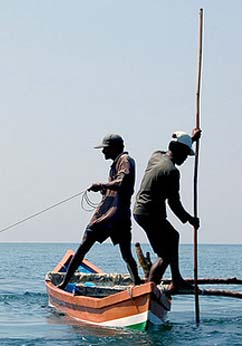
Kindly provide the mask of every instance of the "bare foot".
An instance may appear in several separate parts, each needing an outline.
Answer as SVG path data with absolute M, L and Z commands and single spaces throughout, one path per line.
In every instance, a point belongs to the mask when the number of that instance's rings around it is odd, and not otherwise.
M 189 293 L 194 292 L 194 286 L 184 280 L 181 280 L 175 283 L 171 283 L 168 287 L 168 293 L 172 294 L 185 293 Z

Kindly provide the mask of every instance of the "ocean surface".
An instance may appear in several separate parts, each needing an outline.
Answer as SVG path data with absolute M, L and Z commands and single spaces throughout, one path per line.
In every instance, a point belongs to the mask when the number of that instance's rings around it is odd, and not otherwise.
M 231 346 L 242 345 L 242 300 L 222 297 L 199 297 L 201 322 L 199 327 L 195 326 L 194 300 L 193 296 L 177 296 L 173 297 L 172 309 L 167 322 L 164 326 L 146 332 L 92 327 L 78 324 L 64 315 L 49 307 L 44 282 L 46 272 L 52 270 L 63 256 L 67 249 L 76 249 L 78 244 L 30 243 L 0 243 L 0 261 L 1 265 L 0 280 L 0 346 L 57 346 L 61 345 L 76 346 L 113 345 L 118 346 L 137 345 L 142 346 L 155 345 L 170 346 L 189 345 L 198 346 L 227 345 Z M 242 245 L 199 245 L 199 277 L 222 278 L 236 277 L 242 279 Z M 117 248 L 107 243 L 95 245 L 88 254 L 87 258 L 107 272 L 114 272 L 127 273 L 126 268 L 121 259 Z M 184 277 L 189 278 L 193 277 L 193 245 L 180 245 L 180 268 Z M 223 288 L 242 291 L 242 287 L 226 285 L 218 288 Z M 144 252 L 150 251 L 152 259 L 154 258 L 148 244 L 141 245 Z M 169 270 L 165 277 L 170 277 Z

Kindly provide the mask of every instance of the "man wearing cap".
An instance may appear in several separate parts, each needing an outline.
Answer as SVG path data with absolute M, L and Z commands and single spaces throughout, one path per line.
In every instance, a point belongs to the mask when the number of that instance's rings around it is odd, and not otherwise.
M 189 222 L 193 226 L 199 227 L 199 219 L 192 216 L 185 210 L 180 200 L 179 187 L 180 174 L 175 165 L 181 166 L 189 155 L 194 155 L 192 148 L 193 141 L 199 139 L 201 131 L 198 129 L 194 129 L 192 137 L 182 131 L 178 131 L 174 133 L 170 142 L 167 152 L 159 151 L 154 152 L 149 161 L 136 198 L 136 202 L 134 208 L 134 217 L 137 222 L 144 230 L 154 251 L 158 257 L 156 261 L 152 266 L 149 275 L 148 280 L 159 284 L 168 265 L 170 265 L 172 278 L 172 284 L 170 288 L 173 290 L 179 290 L 191 288 L 182 277 L 179 270 L 179 257 L 178 253 L 179 243 L 179 234 L 173 227 L 167 219 L 166 208 L 166 201 L 174 213 L 180 220 L 183 223 Z
M 130 212 L 131 197 L 134 191 L 135 173 L 135 161 L 124 150 L 124 143 L 122 137 L 116 134 L 111 134 L 104 137 L 102 143 L 94 148 L 101 148 L 106 160 L 111 159 L 113 162 L 110 169 L 109 178 L 107 183 L 95 183 L 90 186 L 88 190 L 96 192 L 100 191 L 103 195 L 102 199 L 88 225 L 86 228 L 82 241 L 71 261 L 64 280 L 58 287 L 64 289 L 74 272 L 81 263 L 84 257 L 96 241 L 101 243 L 110 237 L 114 245 L 119 244 L 120 251 L 123 258 L 127 265 L 128 269 L 135 284 L 140 284 L 141 280 L 138 275 L 137 265 L 132 255 L 131 248 L 131 210 Z

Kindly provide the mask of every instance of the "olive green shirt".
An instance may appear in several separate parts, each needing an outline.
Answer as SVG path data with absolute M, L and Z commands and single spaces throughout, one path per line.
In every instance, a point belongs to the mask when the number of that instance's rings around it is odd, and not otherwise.
M 155 151 L 152 155 L 149 161 L 143 178 L 141 184 L 140 189 L 136 197 L 136 202 L 134 208 L 134 214 L 141 215 L 145 215 L 157 219 L 166 219 L 166 200 L 170 207 L 177 217 L 184 223 L 188 221 L 189 215 L 184 208 L 180 200 L 179 187 L 180 173 L 168 155 L 164 152 L 160 151 Z

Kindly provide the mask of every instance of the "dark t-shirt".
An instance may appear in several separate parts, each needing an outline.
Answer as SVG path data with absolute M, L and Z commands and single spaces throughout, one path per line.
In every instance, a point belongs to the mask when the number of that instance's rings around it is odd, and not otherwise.
M 184 223 L 188 220 L 189 215 L 184 209 L 180 200 L 179 187 L 179 183 L 180 175 L 179 171 L 166 153 L 161 151 L 155 151 L 152 155 L 149 161 L 136 198 L 136 202 L 134 208 L 134 214 L 141 215 L 145 215 L 152 218 L 162 220 L 166 220 L 166 200 L 172 210 L 180 220 Z

